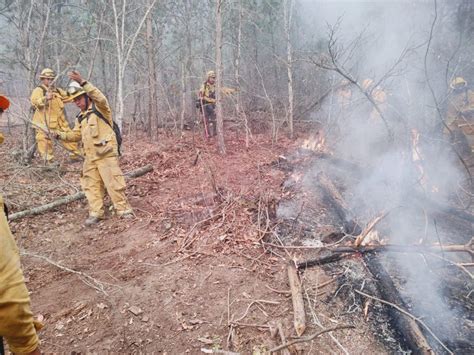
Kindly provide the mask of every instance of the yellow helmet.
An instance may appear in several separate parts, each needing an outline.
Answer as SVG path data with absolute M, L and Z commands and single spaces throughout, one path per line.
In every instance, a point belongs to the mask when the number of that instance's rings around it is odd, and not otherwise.
M 209 78 L 213 77 L 214 79 L 216 76 L 215 72 L 212 70 L 211 70 L 207 72 L 207 77 Z
M 39 78 L 41 79 L 48 78 L 54 79 L 56 77 L 56 73 L 51 69 L 49 68 L 44 68 L 40 74 Z
M 361 85 L 363 89 L 364 90 L 366 91 L 372 87 L 374 83 L 372 79 L 365 79 L 362 83 L 362 85 Z
M 69 100 L 72 100 L 82 95 L 87 94 L 85 90 L 80 86 L 80 84 L 75 81 L 74 81 L 70 83 L 67 89 L 68 97 Z
M 464 78 L 460 77 L 456 77 L 451 81 L 450 88 L 453 89 L 461 88 L 467 86 L 467 83 Z

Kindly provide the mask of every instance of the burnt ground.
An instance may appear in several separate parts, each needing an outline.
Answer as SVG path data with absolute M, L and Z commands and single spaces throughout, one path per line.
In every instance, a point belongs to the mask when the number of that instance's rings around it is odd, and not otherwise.
M 120 162 L 124 173 L 151 163 L 154 171 L 128 182 L 127 194 L 136 213 L 135 220 L 120 220 L 111 214 L 95 228 L 84 228 L 83 222 L 87 216 L 86 201 L 77 201 L 37 216 L 21 218 L 10 225 L 22 252 L 22 262 L 34 313 L 46 324 L 40 335 L 43 351 L 61 353 L 109 352 L 138 353 L 197 354 L 221 349 L 248 354 L 260 354 L 283 342 L 273 331 L 280 322 L 286 338 L 295 337 L 286 266 L 290 260 L 304 260 L 312 255 L 312 250 L 272 248 L 262 242 L 288 243 L 302 232 L 312 234 L 312 243 L 321 243 L 324 228 L 334 228 L 324 217 L 332 212 L 323 202 L 289 207 L 296 211 L 296 217 L 281 216 L 281 209 L 296 193 L 294 188 L 287 188 L 295 164 L 304 164 L 305 157 L 288 162 L 287 157 L 297 151 L 304 137 L 291 141 L 283 137 L 274 145 L 266 135 L 255 135 L 248 151 L 243 136 L 232 133 L 226 137 L 227 154 L 224 158 L 218 154 L 216 145 L 188 132 L 181 137 L 162 134 L 154 143 L 141 134 L 125 137 L 125 152 Z M 374 303 L 365 317 L 363 301 L 348 290 L 349 281 L 369 282 L 370 277 L 356 255 L 331 266 L 311 268 L 302 273 L 307 321 L 306 336 L 334 326 L 351 325 L 354 329 L 338 330 L 298 345 L 302 353 L 320 354 L 333 353 L 394 353 L 402 350 L 379 303 Z M 64 163 L 59 168 L 45 169 L 38 160 L 29 168 L 19 164 L 12 153 L 18 144 L 20 132 L 14 131 L 0 149 L 2 163 L 1 190 L 13 213 L 43 204 L 78 191 L 81 165 Z M 305 230 L 298 221 L 306 218 L 320 221 L 318 228 Z

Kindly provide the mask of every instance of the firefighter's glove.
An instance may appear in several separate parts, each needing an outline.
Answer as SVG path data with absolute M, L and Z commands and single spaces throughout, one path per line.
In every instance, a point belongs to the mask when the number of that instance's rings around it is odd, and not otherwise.
M 67 137 L 65 132 L 58 131 L 54 131 L 53 133 L 52 131 L 52 137 L 59 140 L 67 140 Z

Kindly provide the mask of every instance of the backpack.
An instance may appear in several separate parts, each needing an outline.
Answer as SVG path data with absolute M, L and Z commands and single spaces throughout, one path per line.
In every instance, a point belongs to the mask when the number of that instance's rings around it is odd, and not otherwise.
M 109 122 L 103 115 L 96 107 L 94 102 L 92 102 L 91 112 L 85 117 L 82 118 L 82 120 L 79 120 L 79 123 L 91 113 L 93 113 L 101 119 L 110 126 L 113 130 L 115 134 L 118 147 L 118 153 L 121 157 L 121 153 L 122 137 L 120 129 L 116 122 L 113 119 L 113 123 L 112 126 Z

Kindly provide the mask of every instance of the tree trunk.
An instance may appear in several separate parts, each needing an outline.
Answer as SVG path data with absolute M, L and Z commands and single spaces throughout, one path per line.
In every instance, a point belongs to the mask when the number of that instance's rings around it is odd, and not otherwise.
M 284 5 L 284 18 L 286 39 L 287 51 L 287 64 L 288 86 L 288 100 L 289 104 L 288 109 L 288 121 L 290 134 L 290 138 L 293 138 L 294 133 L 293 120 L 293 108 L 294 104 L 293 83 L 292 51 L 291 40 L 291 29 L 293 6 L 293 0 L 285 0 Z
M 157 107 L 156 82 L 155 59 L 155 55 L 153 43 L 153 34 L 152 19 L 149 15 L 146 20 L 146 48 L 147 52 L 148 80 L 148 118 L 146 122 L 147 124 L 147 132 L 149 137 L 157 138 L 156 125 L 153 124 L 156 119 L 157 121 Z M 151 4 L 151 0 L 148 0 L 148 6 L 152 5 Z
M 221 94 L 223 68 L 222 67 L 222 10 L 223 0 L 217 0 L 216 5 L 216 73 L 216 108 L 217 130 L 218 150 L 221 155 L 226 155 L 226 150 L 224 138 L 223 125 L 223 114 L 222 103 L 220 99 Z

